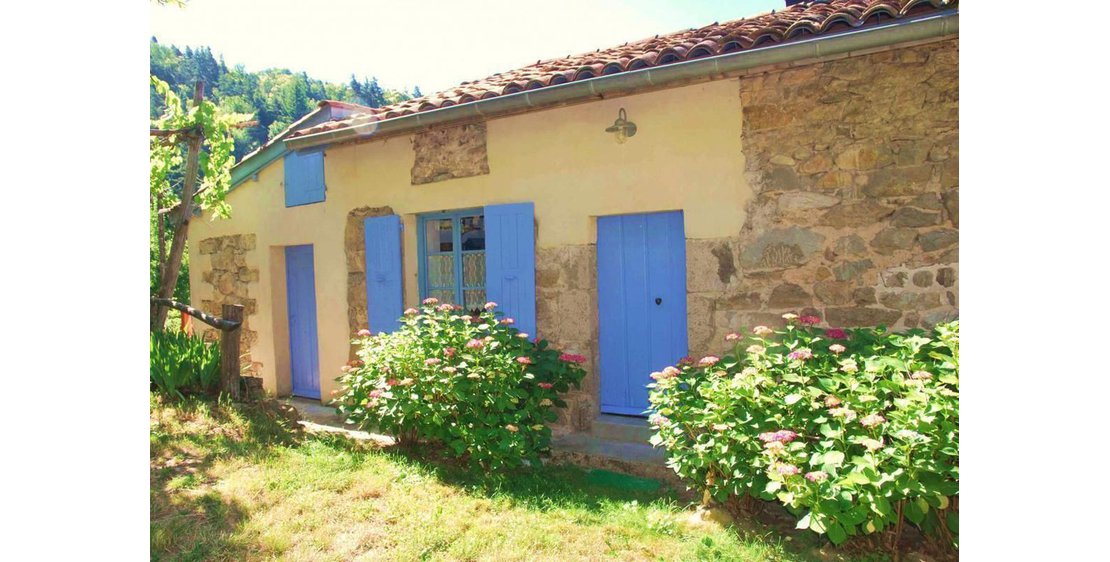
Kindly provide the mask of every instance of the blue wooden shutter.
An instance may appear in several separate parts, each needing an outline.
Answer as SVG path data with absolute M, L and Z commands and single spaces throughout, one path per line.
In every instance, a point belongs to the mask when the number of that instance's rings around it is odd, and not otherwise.
M 402 315 L 403 301 L 401 247 L 401 217 L 394 215 L 367 218 L 364 222 L 366 261 L 366 283 L 369 330 L 374 333 L 394 331 L 399 325 L 398 319 Z
M 287 153 L 284 158 L 284 175 L 285 203 L 287 207 L 302 205 L 324 201 L 325 197 L 324 168 L 324 153 L 322 148 L 312 150 Z
M 486 291 L 488 299 L 498 303 L 498 309 L 507 316 L 514 318 L 516 327 L 532 335 L 536 335 L 535 252 L 534 227 L 534 205 L 526 203 L 486 206 L 484 210 L 486 237 Z

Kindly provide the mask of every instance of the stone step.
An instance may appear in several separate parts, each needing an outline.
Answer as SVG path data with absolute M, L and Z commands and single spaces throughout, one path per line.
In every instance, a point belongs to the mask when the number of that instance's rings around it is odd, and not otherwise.
M 602 414 L 594 422 L 589 433 L 600 440 L 649 445 L 649 439 L 654 432 L 645 418 Z
M 658 480 L 677 490 L 682 490 L 684 487 L 673 471 L 666 466 L 666 454 L 664 450 L 655 448 L 646 443 L 634 443 L 601 439 L 588 433 L 576 433 L 554 438 L 551 443 L 553 462 L 566 462 L 588 468 L 594 468 L 617 472 Z

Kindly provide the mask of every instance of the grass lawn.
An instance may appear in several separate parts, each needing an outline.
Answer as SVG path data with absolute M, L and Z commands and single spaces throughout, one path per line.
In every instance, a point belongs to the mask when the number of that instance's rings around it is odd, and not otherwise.
M 194 399 L 175 404 L 151 395 L 150 488 L 151 559 L 157 560 L 810 560 L 804 555 L 786 549 L 778 532 L 751 532 L 687 526 L 688 506 L 668 494 L 612 484 L 614 480 L 571 466 L 547 466 L 502 477 L 470 474 L 446 462 L 423 460 L 399 451 L 379 449 L 338 436 L 305 433 L 274 406 L 223 405 Z

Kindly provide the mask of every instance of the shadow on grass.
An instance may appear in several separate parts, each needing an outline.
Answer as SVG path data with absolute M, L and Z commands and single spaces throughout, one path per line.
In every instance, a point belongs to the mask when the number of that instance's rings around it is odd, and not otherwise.
M 152 560 L 200 561 L 215 558 L 234 559 L 248 547 L 233 540 L 235 533 L 251 514 L 241 503 L 210 488 L 217 478 L 212 473 L 213 464 L 220 459 L 242 458 L 254 462 L 262 462 L 275 454 L 275 447 L 294 447 L 305 439 L 294 419 L 276 403 L 236 404 L 224 403 L 205 397 L 189 397 L 183 400 L 170 400 L 152 395 L 151 408 L 156 414 L 151 420 L 150 463 L 150 528 Z
M 412 446 L 397 445 L 393 446 L 368 445 L 339 434 L 316 434 L 314 439 L 336 449 L 347 451 L 357 458 L 362 454 L 373 454 L 385 456 L 393 463 L 426 478 L 434 479 L 476 497 L 508 501 L 511 505 L 543 511 L 554 509 L 580 509 L 596 511 L 613 504 L 635 501 L 641 504 L 659 502 L 674 505 L 681 503 L 677 493 L 655 481 L 611 472 L 585 469 L 569 464 L 547 464 L 535 468 L 524 467 L 503 472 L 493 472 L 470 468 L 446 453 L 444 448 L 427 444 Z

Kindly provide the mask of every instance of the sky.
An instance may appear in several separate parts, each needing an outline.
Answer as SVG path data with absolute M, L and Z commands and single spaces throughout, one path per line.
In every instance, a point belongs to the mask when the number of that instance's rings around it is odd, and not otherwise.
M 418 2 L 363 0 L 319 0 L 314 2 L 289 0 L 189 0 L 184 8 L 151 4 L 151 34 L 165 45 L 208 46 L 230 66 L 242 63 L 249 72 L 274 67 L 307 72 L 311 77 L 332 82 L 347 82 L 351 75 L 376 76 L 383 87 L 397 89 L 419 86 L 425 94 L 546 59 L 581 53 L 693 27 L 759 14 L 784 7 L 784 0 L 515 0 L 423 0 Z

